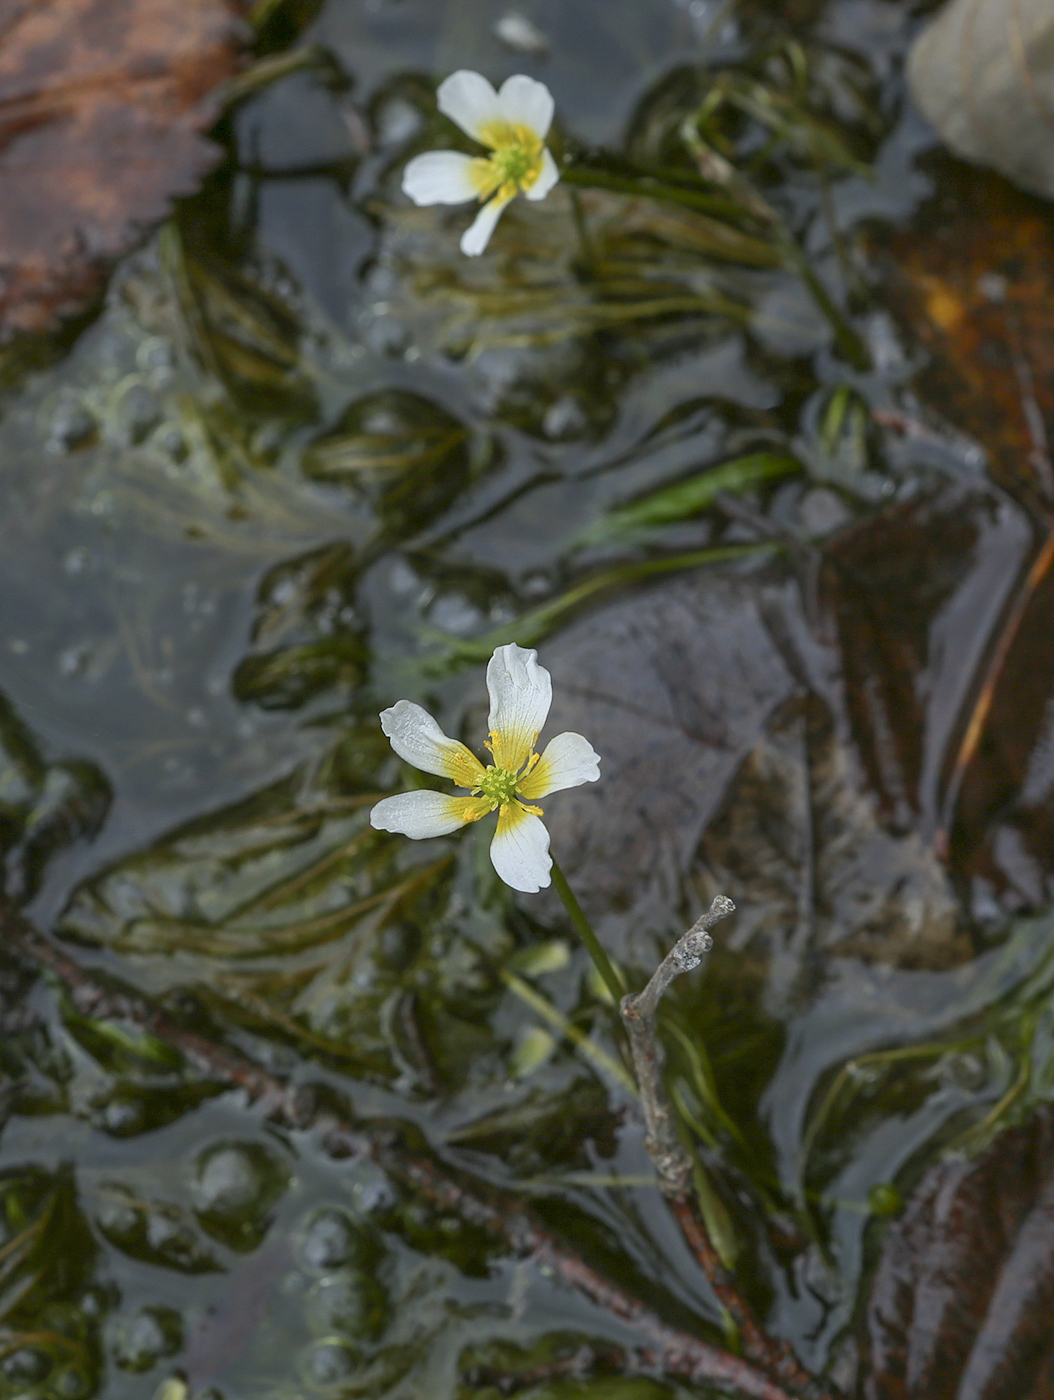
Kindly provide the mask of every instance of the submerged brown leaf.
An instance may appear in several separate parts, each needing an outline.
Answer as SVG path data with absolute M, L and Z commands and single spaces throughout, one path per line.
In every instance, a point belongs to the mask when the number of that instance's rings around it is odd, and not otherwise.
M 1048 548 L 1028 560 L 1033 538 L 1028 519 L 1006 497 L 987 489 L 947 487 L 883 509 L 845 533 L 826 550 L 823 591 L 840 643 L 848 712 L 854 737 L 887 826 L 905 831 L 917 826 L 948 860 L 961 888 L 970 892 L 976 917 L 986 921 L 1004 910 L 1038 909 L 1049 901 L 1054 884 L 1054 773 L 1051 762 L 1054 697 L 1051 681 L 1054 650 L 1049 622 L 1054 589 Z
M 829 582 L 844 653 L 854 731 L 890 820 L 906 825 L 917 819 L 950 861 L 979 918 L 990 919 L 1004 909 L 1040 908 L 1054 888 L 1054 801 L 1049 758 L 1052 715 L 1049 611 L 1052 592 L 1054 473 L 1049 426 L 1054 419 L 1051 299 L 1054 229 L 1049 207 L 992 175 L 944 159 L 934 167 L 936 193 L 919 220 L 886 240 L 897 268 L 887 280 L 888 298 L 932 355 L 913 385 L 920 398 L 984 446 L 993 478 L 1025 507 L 1015 521 L 1005 498 L 986 490 L 958 511 L 947 489 L 929 501 L 905 502 L 870 519 L 829 554 Z
M 1049 1321 L 1054 1289 L 1054 1116 L 1048 1107 L 1024 1125 L 1002 1134 L 976 1161 L 950 1160 L 930 1169 L 885 1239 L 867 1311 L 869 1373 L 862 1391 L 866 1400 L 1046 1400 L 1054 1389 L 1054 1336 Z
M 933 357 L 915 383 L 923 400 L 939 407 L 942 417 L 974 436 L 991 455 L 993 475 L 1009 488 L 1049 506 L 1054 494 L 1047 425 L 1054 414 L 1054 279 L 1054 226 L 1048 204 L 1019 192 L 992 173 L 955 165 L 938 170 L 938 192 L 920 222 L 891 238 L 887 247 L 897 266 L 886 287 L 889 299 Z
M 836 658 L 814 643 L 794 585 L 780 565 L 746 579 L 709 571 L 658 586 L 594 612 L 548 646 L 545 657 L 559 683 L 549 727 L 584 732 L 604 756 L 600 782 L 562 795 L 547 813 L 554 846 L 610 947 L 655 928 L 667 932 L 671 902 L 687 907 L 719 890 L 735 899 L 740 947 L 759 933 L 794 960 L 817 948 L 905 966 L 944 967 L 962 958 L 967 950 L 943 870 L 911 826 L 893 830 L 865 780 L 867 770 L 844 740 L 848 726 L 838 686 L 829 681 Z
M 236 67 L 244 34 L 237 0 L 0 0 L 0 336 L 45 329 L 88 306 L 108 266 L 134 243 L 144 229 L 167 215 L 172 197 L 192 191 L 219 155 L 203 134 L 217 114 L 214 90 Z
M 965 707 L 1030 546 L 1029 525 L 1010 502 L 987 489 L 953 487 L 923 493 L 873 514 L 834 540 L 826 551 L 822 575 L 824 597 L 837 631 L 845 677 L 847 708 L 868 777 L 890 826 L 906 830 L 919 820 L 930 837 L 940 823 L 944 784 Z

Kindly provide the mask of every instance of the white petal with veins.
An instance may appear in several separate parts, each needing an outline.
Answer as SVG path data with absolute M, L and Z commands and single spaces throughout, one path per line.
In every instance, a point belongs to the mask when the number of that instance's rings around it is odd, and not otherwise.
M 542 155 L 542 168 L 534 183 L 525 193 L 528 200 L 536 201 L 544 198 L 559 180 L 559 170 L 554 159 L 549 150 L 545 148 Z
M 505 119 L 499 96 L 486 78 L 470 70 L 459 70 L 446 78 L 437 91 L 437 101 L 439 109 L 469 135 L 480 142 L 485 141 L 481 133 L 485 128 Z
M 528 801 L 539 800 L 552 793 L 598 780 L 600 758 L 586 739 L 575 732 L 564 732 L 549 742 L 534 769 L 519 785 L 519 794 Z
M 449 778 L 459 786 L 471 788 L 476 786 L 484 770 L 479 761 L 465 745 L 446 736 L 434 718 L 419 705 L 405 699 L 380 714 L 382 729 L 397 754 L 420 770 Z
M 405 167 L 402 184 L 403 190 L 416 205 L 459 204 L 476 199 L 478 194 L 476 183 L 472 178 L 473 158 L 455 151 L 435 151 L 415 156 Z
M 400 794 L 384 799 L 374 806 L 370 815 L 371 825 L 377 829 L 404 835 L 413 839 L 422 839 L 446 835 L 458 829 L 478 815 L 470 804 L 479 805 L 480 799 L 450 796 L 432 791 L 419 790 Z
M 554 110 L 554 100 L 546 85 L 525 75 L 515 75 L 506 79 L 497 95 L 502 118 L 509 123 L 526 127 L 544 141 L 552 121 Z
M 494 759 L 497 766 L 516 772 L 526 763 L 535 741 L 547 718 L 552 698 L 552 684 L 549 672 L 537 663 L 537 652 L 511 643 L 495 649 L 487 669 L 487 683 L 490 701 L 488 728 L 494 739 Z
M 460 242 L 460 249 L 466 256 L 477 256 L 483 253 L 501 214 L 509 201 L 495 196 L 481 208 L 475 219 L 463 235 Z
M 513 802 L 500 807 L 497 829 L 490 848 L 491 861 L 499 877 L 511 887 L 526 893 L 534 893 L 550 884 L 551 859 L 549 855 L 549 835 L 543 822 L 536 816 L 527 812 L 517 803 Z

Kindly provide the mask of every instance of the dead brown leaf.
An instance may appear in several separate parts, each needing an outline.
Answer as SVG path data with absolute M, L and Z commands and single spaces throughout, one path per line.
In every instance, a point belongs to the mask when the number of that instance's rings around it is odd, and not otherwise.
M 914 385 L 922 398 L 958 427 L 970 434 L 991 453 L 993 474 L 1006 486 L 1049 509 L 1054 493 L 1054 473 L 1049 462 L 1054 418 L 1054 224 L 1049 205 L 1015 189 L 997 175 L 950 162 L 937 172 L 938 192 L 916 224 L 888 240 L 887 250 L 896 266 L 886 285 L 890 301 L 934 356 Z
M 975 1162 L 955 1158 L 933 1167 L 922 1180 L 902 1216 L 886 1235 L 867 1310 L 868 1351 L 863 1400 L 1048 1400 L 1054 1390 L 1054 1335 L 1050 1323 L 1054 1283 L 1054 1118 L 1047 1107 L 1026 1124 L 1003 1133 Z
M 110 265 L 168 212 L 173 197 L 193 191 L 219 155 L 204 133 L 217 116 L 216 88 L 237 66 L 246 35 L 238 0 L 0 0 L 0 339 L 21 331 L 40 332 L 88 307 Z
M 545 658 L 558 682 L 549 727 L 586 733 L 603 757 L 600 781 L 564 794 L 546 813 L 560 857 L 586 909 L 618 956 L 638 956 L 642 934 L 668 930 L 671 906 L 686 909 L 726 890 L 736 904 L 740 947 L 753 938 L 798 958 L 818 949 L 906 966 L 945 968 L 969 954 L 944 870 L 907 820 L 895 831 L 866 781 L 870 771 L 849 747 L 840 686 L 830 684 L 834 657 L 811 640 L 794 583 L 778 565 L 747 577 L 706 572 L 658 585 L 595 611 L 548 644 Z
M 1018 191 L 997 175 L 942 157 L 934 164 L 935 195 L 912 228 L 887 236 L 885 250 L 893 264 L 885 283 L 889 301 L 932 355 L 912 386 L 922 400 L 988 450 L 991 476 L 1026 508 L 1008 533 L 1007 502 L 992 494 L 988 507 L 957 516 L 942 499 L 935 515 L 917 501 L 881 512 L 830 552 L 828 560 L 856 737 L 890 819 L 909 824 L 918 817 L 981 910 L 993 911 L 992 893 L 1013 908 L 1038 907 L 1054 887 L 1054 783 L 1049 770 L 1052 719 L 1049 612 L 1054 591 L 1054 311 L 1054 223 L 1049 204 Z M 1000 534 L 1007 537 L 982 571 L 977 566 Z M 944 604 L 935 594 L 948 586 Z
M 1054 892 L 1054 635 L 1050 626 L 1054 589 L 1049 550 L 1034 556 L 1036 579 L 1026 587 L 1032 532 L 1026 514 L 1001 493 L 981 487 L 946 486 L 888 506 L 841 534 L 825 551 L 822 595 L 837 632 L 847 710 L 855 743 L 889 830 L 919 830 L 945 857 L 961 890 L 968 892 L 979 918 L 992 917 L 995 901 L 1009 911 L 1043 908 Z M 976 723 L 976 736 L 965 746 L 964 735 Z

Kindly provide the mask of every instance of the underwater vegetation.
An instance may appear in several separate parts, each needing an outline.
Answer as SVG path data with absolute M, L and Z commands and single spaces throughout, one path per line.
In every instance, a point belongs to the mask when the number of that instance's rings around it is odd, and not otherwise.
M 243 14 L 191 6 L 209 61 L 189 56 L 172 180 L 84 253 L 85 278 L 4 319 L 0 832 L 4 887 L 0 965 L 0 1400 L 530 1396 L 530 1400 L 661 1400 L 666 1397 L 1042 1400 L 1054 1374 L 1049 1330 L 1038 1327 L 1054 1255 L 1049 1223 L 1054 1037 L 1052 682 L 1051 218 L 1048 206 L 944 154 L 904 94 L 903 57 L 928 7 L 901 0 L 540 1 L 522 14 L 483 0 L 274 0 Z M 145 110 L 138 68 L 106 97 Z M 42 12 L 80 23 L 93 7 L 56 2 Z

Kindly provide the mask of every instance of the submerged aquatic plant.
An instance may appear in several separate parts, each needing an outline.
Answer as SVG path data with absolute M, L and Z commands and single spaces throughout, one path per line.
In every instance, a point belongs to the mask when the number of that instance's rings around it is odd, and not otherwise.
M 439 109 L 491 153 L 489 157 L 473 157 L 451 150 L 427 152 L 414 158 L 405 167 L 402 190 L 418 205 L 459 204 L 479 199 L 484 205 L 460 241 L 461 252 L 472 257 L 483 253 L 504 207 L 520 192 L 533 202 L 544 198 L 560 178 L 556 163 L 544 142 L 553 117 L 554 101 L 545 85 L 525 75 L 510 76 L 498 91 L 481 74 L 461 69 L 445 79 L 436 92 Z
M 382 727 L 397 755 L 424 771 L 446 777 L 471 793 L 465 796 L 450 796 L 430 790 L 412 791 L 381 800 L 371 811 L 372 826 L 418 839 L 446 835 L 498 809 L 497 828 L 489 851 L 497 874 L 511 887 L 531 894 L 550 884 L 549 836 L 535 802 L 554 792 L 598 780 L 600 759 L 586 739 L 570 731 L 554 737 L 540 756 L 534 748 L 552 702 L 551 674 L 537 662 L 537 653 L 512 643 L 497 648 L 487 667 L 487 683 L 490 699 L 488 747 L 494 763 L 485 767 L 465 745 L 446 736 L 434 718 L 420 706 L 404 699 L 380 714 Z

